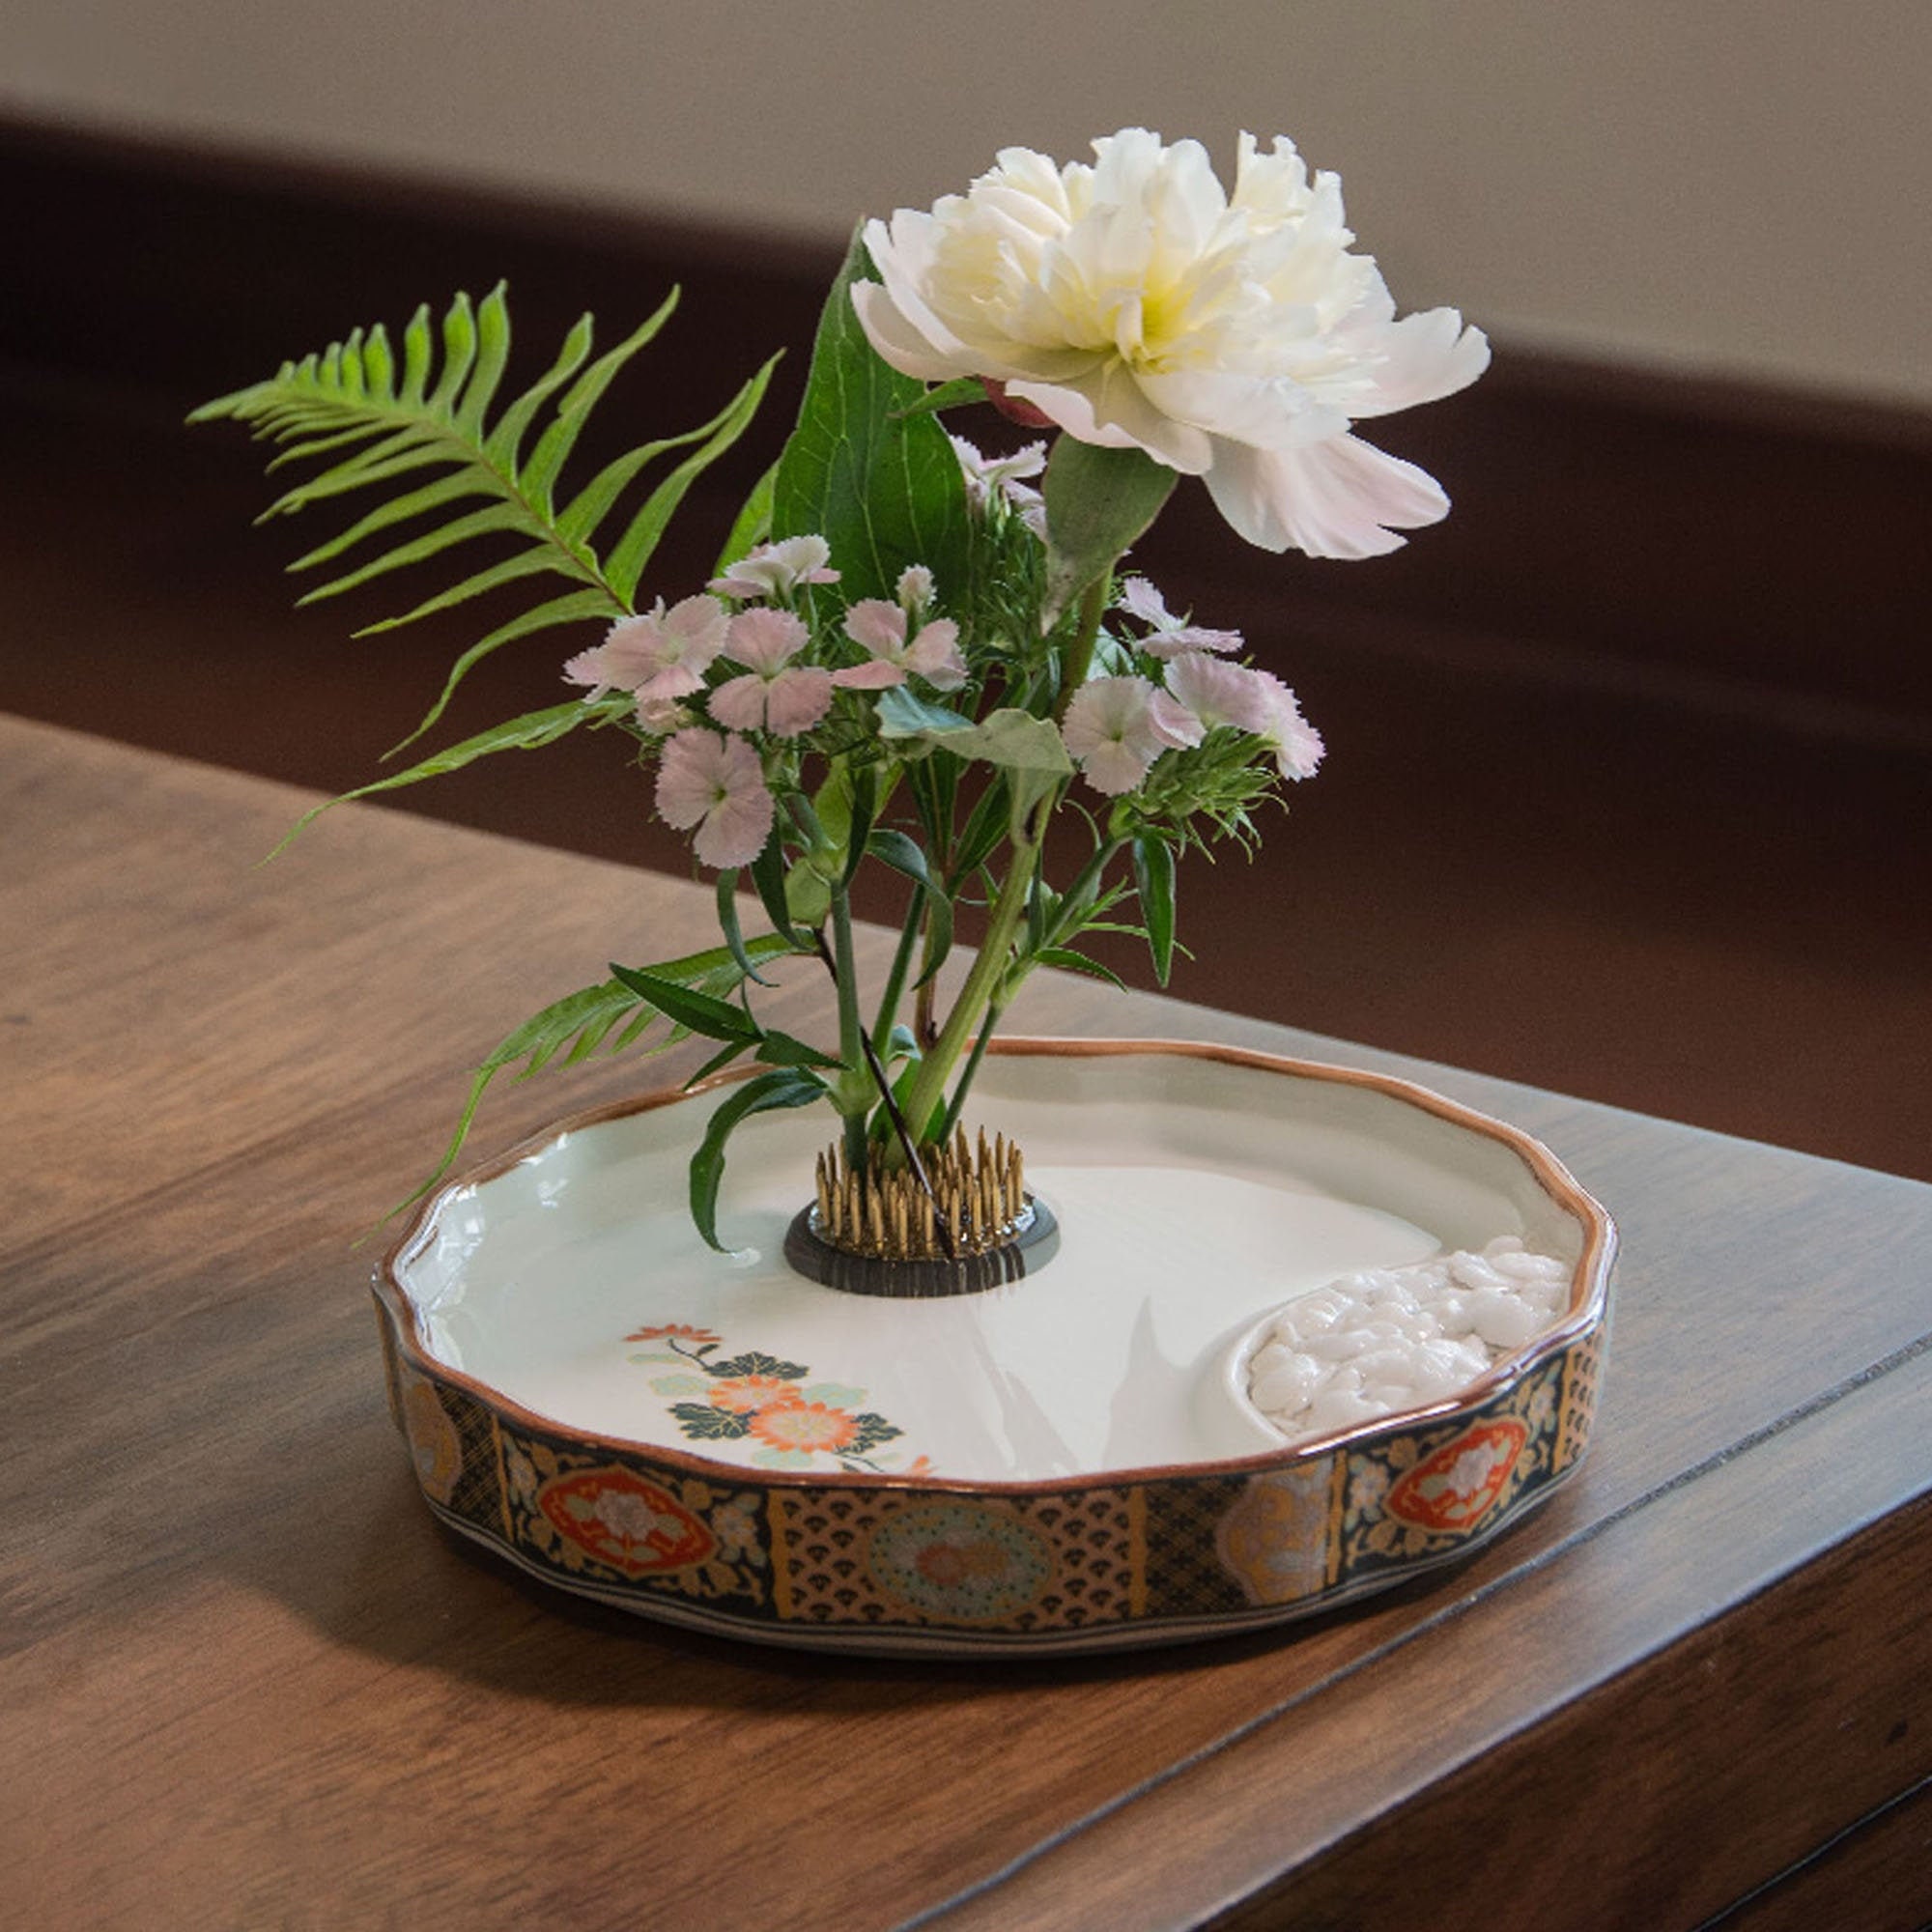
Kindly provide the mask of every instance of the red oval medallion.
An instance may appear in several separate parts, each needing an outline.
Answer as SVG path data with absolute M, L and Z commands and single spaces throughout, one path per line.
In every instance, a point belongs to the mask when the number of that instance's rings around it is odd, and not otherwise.
M 603 1467 L 553 1479 L 538 1492 L 538 1506 L 558 1533 L 605 1564 L 631 1577 L 674 1571 L 706 1559 L 717 1546 L 706 1525 L 663 1489 L 620 1467 Z
M 1470 1530 L 1495 1504 L 1516 1465 L 1529 1434 L 1525 1425 L 1515 1418 L 1506 1418 L 1471 1429 L 1441 1447 L 1395 1483 L 1386 1500 L 1387 1514 L 1420 1527 L 1441 1533 Z

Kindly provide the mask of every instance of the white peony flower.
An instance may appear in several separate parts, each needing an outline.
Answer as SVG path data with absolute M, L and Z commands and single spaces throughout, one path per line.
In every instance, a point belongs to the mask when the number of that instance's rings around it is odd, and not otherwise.
M 1373 259 L 1350 252 L 1338 177 L 1308 172 L 1291 142 L 1278 136 L 1268 154 L 1243 133 L 1234 192 L 1226 193 L 1201 145 L 1131 128 L 1094 142 L 1095 164 L 1060 167 L 1033 151 L 1008 148 L 965 194 L 867 224 L 865 240 L 883 281 L 853 286 L 854 307 L 875 351 L 898 371 L 931 382 L 980 376 L 1083 442 L 1142 449 L 1180 472 L 1200 475 L 1236 531 L 1264 549 L 1354 558 L 1398 548 L 1396 530 L 1430 524 L 1447 513 L 1447 497 L 1427 473 L 1354 438 L 1351 423 L 1454 393 L 1488 366 L 1487 340 L 1446 307 L 1400 319 Z

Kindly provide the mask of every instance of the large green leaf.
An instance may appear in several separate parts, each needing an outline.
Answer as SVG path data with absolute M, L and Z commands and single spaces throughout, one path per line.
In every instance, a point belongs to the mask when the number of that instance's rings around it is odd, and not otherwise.
M 863 243 L 856 237 L 823 311 L 798 423 L 781 455 L 774 485 L 771 528 L 775 539 L 812 532 L 825 536 L 842 579 L 836 589 L 844 600 L 894 596 L 898 576 L 909 564 L 923 563 L 934 572 L 941 599 L 964 593 L 970 538 L 962 471 L 945 431 L 931 414 L 911 413 L 925 396 L 924 385 L 891 369 L 869 347 L 851 304 L 850 286 L 874 272 Z

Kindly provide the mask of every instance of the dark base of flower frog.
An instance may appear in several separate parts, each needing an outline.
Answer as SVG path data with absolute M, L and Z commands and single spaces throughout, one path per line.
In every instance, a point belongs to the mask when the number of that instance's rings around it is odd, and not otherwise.
M 923 1298 L 976 1293 L 1012 1283 L 1042 1268 L 1059 1249 L 1059 1228 L 1053 1213 L 1036 1197 L 1029 1196 L 1027 1211 L 1013 1239 L 998 1247 L 950 1260 L 888 1259 L 850 1253 L 830 1244 L 816 1232 L 817 1210 L 810 1205 L 794 1217 L 785 1236 L 784 1255 L 792 1268 L 810 1279 L 844 1293 L 897 1298 Z

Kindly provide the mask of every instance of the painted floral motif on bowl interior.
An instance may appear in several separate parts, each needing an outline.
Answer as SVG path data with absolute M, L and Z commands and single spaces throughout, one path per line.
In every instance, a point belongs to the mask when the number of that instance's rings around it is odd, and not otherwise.
M 678 1372 L 652 1378 L 651 1388 L 670 1404 L 670 1414 L 687 1439 L 710 1444 L 748 1440 L 755 1444 L 749 1458 L 754 1465 L 776 1469 L 824 1467 L 829 1460 L 844 1470 L 920 1475 L 929 1468 L 924 1456 L 903 1466 L 895 1454 L 877 1455 L 881 1446 L 903 1436 L 903 1430 L 864 1406 L 866 1390 L 831 1380 L 812 1381 L 810 1367 L 754 1350 L 720 1357 L 724 1337 L 687 1322 L 643 1325 L 624 1338 L 628 1343 L 660 1343 L 662 1348 L 631 1353 L 632 1363 L 672 1365 Z

